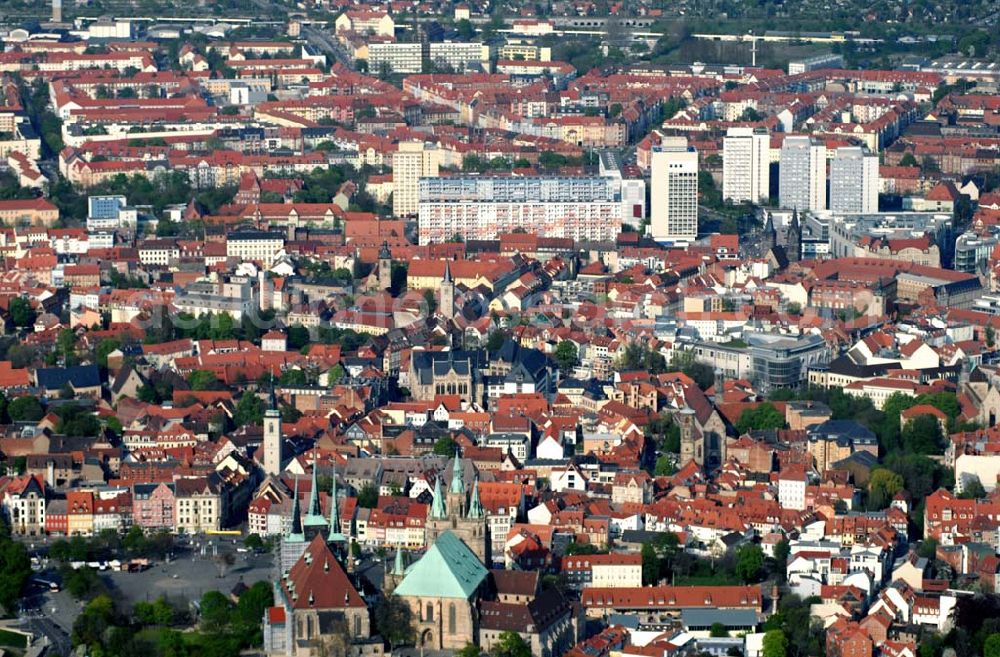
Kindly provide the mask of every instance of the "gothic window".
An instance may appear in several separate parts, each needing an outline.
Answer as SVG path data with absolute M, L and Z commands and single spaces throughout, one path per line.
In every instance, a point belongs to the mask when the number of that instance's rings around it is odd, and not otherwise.
M 432 622 L 434 619 L 434 615 L 433 608 L 431 603 L 427 603 L 426 607 L 425 622 Z
M 361 627 L 361 619 L 360 615 L 354 615 L 354 634 L 356 637 L 360 637 L 362 632 Z
M 453 601 L 449 606 L 449 612 L 448 623 L 449 633 L 453 635 L 456 634 L 456 607 Z

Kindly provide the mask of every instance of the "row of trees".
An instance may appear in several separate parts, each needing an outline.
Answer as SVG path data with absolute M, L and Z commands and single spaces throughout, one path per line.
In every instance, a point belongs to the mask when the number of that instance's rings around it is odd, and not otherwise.
M 235 603 L 218 591 L 207 591 L 199 601 L 200 617 L 196 632 L 183 629 L 190 623 L 190 615 L 163 598 L 150 602 L 138 602 L 130 613 L 117 605 L 110 595 L 102 593 L 91 598 L 74 623 L 71 638 L 75 646 L 85 646 L 88 653 L 105 657 L 131 657 L 135 655 L 148 655 L 158 657 L 236 657 L 244 650 L 262 644 L 261 619 L 265 610 L 273 604 L 273 594 L 267 582 L 260 581 L 250 586 Z

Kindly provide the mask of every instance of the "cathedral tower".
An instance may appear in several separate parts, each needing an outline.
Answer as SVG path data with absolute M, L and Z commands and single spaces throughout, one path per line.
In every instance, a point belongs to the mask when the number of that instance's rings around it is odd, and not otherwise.
M 457 454 L 453 463 L 451 483 L 446 496 L 443 491 L 442 486 L 443 473 L 438 474 L 435 484 L 433 500 L 425 526 L 425 542 L 428 547 L 445 531 L 452 531 L 477 557 L 484 564 L 490 565 L 489 544 L 486 516 L 479 498 L 478 477 L 473 483 L 470 500 L 465 487 L 461 460 Z

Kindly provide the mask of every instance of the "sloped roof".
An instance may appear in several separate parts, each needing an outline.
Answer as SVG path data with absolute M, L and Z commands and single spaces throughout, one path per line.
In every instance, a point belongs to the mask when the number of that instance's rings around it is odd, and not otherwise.
M 290 571 L 283 585 L 291 606 L 296 609 L 327 609 L 364 608 L 366 605 L 321 535 L 317 535 Z
M 71 383 L 76 388 L 96 387 L 101 385 L 100 373 L 97 365 L 82 365 L 63 368 L 39 368 L 36 372 L 37 381 L 40 387 L 51 390 L 60 388 L 67 383 Z
M 395 591 L 395 595 L 404 596 L 451 598 L 469 599 L 487 577 L 488 571 L 471 550 L 456 536 L 449 530 L 440 535 L 422 558 L 407 569 L 406 575 Z

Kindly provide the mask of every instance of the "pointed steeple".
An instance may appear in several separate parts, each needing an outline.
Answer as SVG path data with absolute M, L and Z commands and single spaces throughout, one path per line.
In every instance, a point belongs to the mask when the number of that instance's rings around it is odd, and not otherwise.
M 337 491 L 337 486 L 336 473 L 334 469 L 332 478 L 330 510 L 330 532 L 332 537 L 335 534 L 340 534 L 341 525 L 341 521 L 339 509 L 339 503 Z
M 401 547 L 397 547 L 394 563 L 391 571 L 391 575 L 396 576 L 404 576 L 404 570 L 403 557 Z
M 481 503 L 479 491 L 479 480 L 477 475 L 474 480 L 467 517 L 471 519 L 479 519 L 485 517 L 484 510 Z
M 275 395 L 274 376 L 273 369 L 270 373 L 270 385 L 269 396 L 270 410 L 274 411 L 278 410 L 276 394 Z
M 301 518 L 299 499 L 299 480 L 297 476 L 296 478 L 293 496 L 292 515 L 292 522 L 289 533 L 284 540 L 288 542 L 301 542 L 305 540 L 304 535 Z
M 441 481 L 441 476 L 439 473 L 436 478 L 431 509 L 431 518 L 440 519 L 446 518 L 446 512 L 444 495 L 442 490 Z
M 463 475 L 461 461 L 458 451 L 456 450 L 453 467 L 452 478 L 450 488 L 450 494 L 460 494 L 464 493 L 464 488 Z
M 317 477 L 317 459 L 314 449 L 313 461 L 313 465 L 311 477 L 311 491 L 304 523 L 305 528 L 326 526 L 326 519 L 323 517 L 320 505 Z
M 452 283 L 452 278 L 450 270 L 450 263 L 446 260 L 445 272 L 444 273 L 443 282 L 448 283 Z

